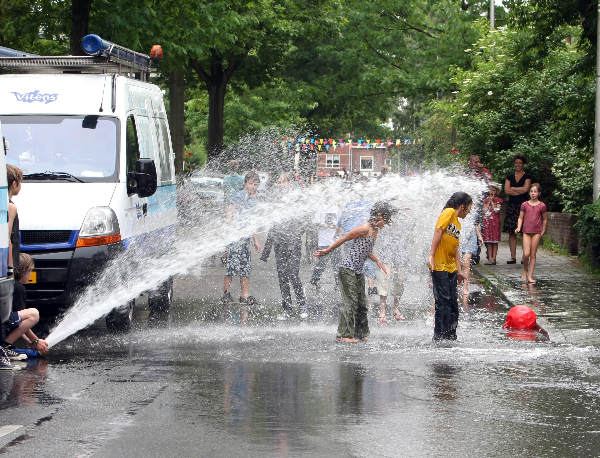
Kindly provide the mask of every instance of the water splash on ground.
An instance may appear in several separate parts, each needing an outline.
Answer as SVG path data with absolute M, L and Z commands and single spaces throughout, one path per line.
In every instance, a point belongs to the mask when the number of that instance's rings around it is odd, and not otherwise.
M 435 221 L 448 198 L 454 192 L 460 190 L 477 197 L 485 186 L 481 182 L 466 178 L 462 175 L 438 171 L 412 176 L 402 176 L 390 174 L 382 178 L 350 185 L 341 179 L 333 178 L 326 181 L 292 188 L 284 192 L 270 193 L 263 200 L 259 200 L 255 209 L 243 228 L 237 228 L 225 223 L 221 213 L 208 213 L 189 211 L 180 217 L 177 241 L 168 253 L 159 257 L 151 257 L 144 254 L 143 247 L 130 248 L 111 262 L 95 283 L 86 289 L 48 337 L 49 346 L 55 345 L 69 336 L 88 326 L 115 308 L 128 302 L 143 293 L 158 287 L 172 276 L 188 273 L 198 269 L 207 258 L 223 252 L 228 244 L 268 229 L 271 225 L 294 219 L 299 221 L 310 222 L 316 209 L 337 204 L 341 209 L 347 202 L 361 198 L 371 201 L 388 200 L 402 211 L 394 218 L 411 220 L 412 233 L 408 235 L 411 241 L 410 264 L 423 269 Z M 266 153 L 258 163 L 263 165 L 274 160 Z M 206 169 L 213 174 L 218 167 L 212 165 Z M 181 188 L 188 186 L 190 181 L 183 181 Z M 394 230 L 393 226 L 383 230 Z

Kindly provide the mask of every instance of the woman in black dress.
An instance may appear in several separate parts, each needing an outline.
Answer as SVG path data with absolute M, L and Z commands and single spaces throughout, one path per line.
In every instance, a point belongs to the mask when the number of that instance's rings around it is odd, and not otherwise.
M 511 259 L 507 261 L 507 265 L 516 263 L 516 256 L 517 236 L 515 232 L 517 225 L 521 204 L 528 199 L 528 194 L 531 183 L 531 176 L 523 169 L 527 159 L 522 155 L 516 155 L 514 158 L 514 164 L 515 172 L 507 176 L 505 182 L 505 194 L 509 196 L 508 206 L 507 206 L 504 220 L 503 231 L 509 233 L 509 243 Z

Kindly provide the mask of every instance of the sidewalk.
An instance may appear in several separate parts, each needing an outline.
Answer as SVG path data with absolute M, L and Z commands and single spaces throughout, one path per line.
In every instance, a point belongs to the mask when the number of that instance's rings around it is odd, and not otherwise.
M 512 306 L 518 304 L 538 304 L 548 305 L 552 303 L 584 303 L 589 306 L 600 307 L 600 282 L 594 277 L 586 273 L 578 265 L 577 258 L 569 256 L 557 254 L 543 248 L 538 249 L 536 266 L 534 274 L 537 283 L 533 285 L 521 282 L 521 275 L 524 267 L 520 263 L 522 252 L 521 246 L 517 246 L 517 263 L 509 265 L 505 262 L 511 258 L 507 240 L 503 240 L 500 244 L 497 259 L 497 265 L 488 266 L 483 264 L 486 260 L 484 248 L 481 253 L 481 264 L 471 267 L 475 274 L 486 282 L 503 298 Z

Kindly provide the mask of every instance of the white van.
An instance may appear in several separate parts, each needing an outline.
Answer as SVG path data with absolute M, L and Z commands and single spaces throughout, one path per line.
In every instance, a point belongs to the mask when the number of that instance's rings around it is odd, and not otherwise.
M 25 175 L 22 190 L 14 200 L 19 212 L 21 235 L 21 251 L 31 254 L 36 262 L 31 284 L 27 285 L 27 301 L 47 313 L 53 313 L 72 304 L 81 290 L 93 281 L 109 259 L 135 245 L 150 253 L 163 254 L 175 241 L 177 216 L 174 159 L 162 91 L 156 86 L 135 78 L 148 73 L 122 62 L 117 65 L 102 57 L 55 57 L 0 57 L 0 105 L 0 120 L 8 149 L 7 162 L 20 167 Z M 168 281 L 148 296 L 151 315 L 164 317 L 170 307 L 173 281 Z M 117 330 L 130 328 L 133 307 L 131 303 L 107 315 L 107 327 Z M 125 273 L 132 266 L 124 266 Z

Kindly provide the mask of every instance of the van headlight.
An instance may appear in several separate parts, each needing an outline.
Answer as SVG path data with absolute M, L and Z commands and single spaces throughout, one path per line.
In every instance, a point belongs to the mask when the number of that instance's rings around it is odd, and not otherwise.
M 116 215 L 110 207 L 92 207 L 87 213 L 82 224 L 76 246 L 83 247 L 105 245 L 115 243 L 121 241 L 120 229 Z

